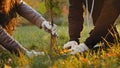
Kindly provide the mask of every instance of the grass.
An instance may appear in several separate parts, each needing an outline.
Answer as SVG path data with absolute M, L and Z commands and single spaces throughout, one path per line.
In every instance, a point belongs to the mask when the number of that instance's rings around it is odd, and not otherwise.
M 116 46 L 115 46 L 110 49 L 109 49 L 107 53 L 106 52 L 102 50 L 96 53 L 93 53 L 87 52 L 84 54 L 85 53 L 74 55 L 66 55 L 68 56 L 63 55 L 59 55 L 49 50 L 50 46 L 50 34 L 47 33 L 43 30 L 41 30 L 34 26 L 27 26 L 23 27 L 18 27 L 13 36 L 16 40 L 20 42 L 24 47 L 30 50 L 35 49 L 37 51 L 45 51 L 46 53 L 46 55 L 45 56 L 41 56 L 35 57 L 31 59 L 30 59 L 25 56 L 21 55 L 19 58 L 9 53 L 3 52 L 2 51 L 2 56 L 0 53 L 0 67 L 6 66 L 3 64 L 7 64 L 7 61 L 10 56 L 13 60 L 12 65 L 11 63 L 12 68 L 44 68 L 120 68 L 120 50 L 119 43 L 116 43 Z M 57 32 L 58 30 L 58 34 L 57 43 L 59 49 L 69 40 L 68 35 L 68 27 L 66 26 L 59 26 Z M 81 35 L 82 37 L 81 41 L 82 43 L 85 39 L 85 38 L 89 36 L 86 28 L 85 28 Z M 119 29 L 120 29 L 119 25 L 118 28 Z M 115 45 L 114 43 L 113 45 Z
M 24 27 L 21 27 L 17 28 L 16 32 L 14 34 L 14 38 L 20 42 L 23 46 L 29 49 L 35 49 L 38 50 L 36 49 L 40 50 L 44 48 L 49 48 L 50 42 L 50 34 L 41 29 L 38 28 L 34 26 L 28 26 Z M 57 40 L 57 41 L 61 41 L 57 43 L 60 45 L 60 46 L 64 44 L 66 41 L 67 43 L 68 37 L 67 27 L 58 27 L 59 30 L 57 30 L 58 32 L 58 36 L 59 36 Z

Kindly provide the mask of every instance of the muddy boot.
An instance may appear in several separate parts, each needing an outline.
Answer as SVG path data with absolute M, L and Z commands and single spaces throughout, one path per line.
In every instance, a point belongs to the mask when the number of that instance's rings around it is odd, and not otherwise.
M 21 44 L 20 44 L 9 35 L 0 25 L 0 43 L 4 48 L 8 50 L 12 53 L 16 54 L 16 55 L 20 56 L 20 52 L 28 56 L 29 57 L 34 55 L 35 56 L 39 55 L 43 55 L 43 51 L 41 54 L 41 52 L 29 51 L 23 47 L 22 46 Z

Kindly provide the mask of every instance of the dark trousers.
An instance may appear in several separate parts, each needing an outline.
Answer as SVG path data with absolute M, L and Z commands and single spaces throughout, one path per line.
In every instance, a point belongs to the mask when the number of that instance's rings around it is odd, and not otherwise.
M 95 0 L 95 3 L 93 11 L 93 16 L 92 14 L 93 19 L 93 23 L 95 27 L 94 28 L 90 33 L 90 37 L 87 38 L 85 42 L 86 46 L 87 44 L 89 48 L 93 48 L 94 45 L 102 40 L 102 36 L 104 39 L 105 37 L 108 42 L 112 42 L 114 41 L 113 38 L 114 40 L 113 36 L 110 36 L 112 35 L 108 33 L 109 31 L 107 30 L 110 30 L 114 33 L 115 33 L 119 34 L 118 33 L 115 26 L 114 25 L 114 29 L 113 29 L 111 30 L 111 29 L 114 24 L 115 21 L 119 14 L 119 12 L 118 11 L 120 10 L 115 10 L 117 9 L 113 6 L 113 1 L 115 0 Z M 69 8 L 69 18 L 68 16 L 69 24 L 69 32 L 70 40 L 78 40 L 76 39 L 80 38 L 80 32 L 82 31 L 83 27 L 83 20 L 84 22 L 83 15 L 83 4 L 85 4 L 85 0 L 69 0 L 70 5 Z M 92 0 L 88 0 L 89 3 L 88 4 L 89 8 L 88 6 L 88 11 L 90 11 L 91 10 Z M 116 31 L 114 32 L 113 30 L 114 30 Z

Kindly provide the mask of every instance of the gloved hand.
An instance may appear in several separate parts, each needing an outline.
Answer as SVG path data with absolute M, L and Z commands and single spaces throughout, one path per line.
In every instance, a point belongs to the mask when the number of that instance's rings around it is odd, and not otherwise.
M 45 55 L 45 53 L 43 52 L 37 52 L 33 50 L 29 51 L 28 52 L 27 50 L 26 55 L 30 58 L 38 56 Z
M 54 23 L 53 26 L 47 21 L 44 21 L 41 26 L 42 26 L 42 28 L 46 31 L 50 33 L 52 33 L 52 35 L 57 35 L 56 28 L 57 27 Z
M 83 43 L 77 46 L 75 46 L 68 50 L 72 51 L 69 53 L 71 54 L 76 54 L 80 52 L 83 52 L 89 50 L 89 49 L 86 44 Z
M 75 41 L 71 41 L 67 42 L 65 45 L 64 43 L 63 49 L 69 49 L 73 48 L 79 44 Z

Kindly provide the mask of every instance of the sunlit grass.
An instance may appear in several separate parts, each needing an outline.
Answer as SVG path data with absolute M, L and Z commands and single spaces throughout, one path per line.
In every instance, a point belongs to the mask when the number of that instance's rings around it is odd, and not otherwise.
M 20 42 L 23 46 L 29 49 L 29 50 L 34 49 L 38 51 L 45 51 L 46 53 L 46 55 L 44 56 L 38 56 L 33 58 L 29 58 L 21 54 L 21 56 L 19 58 L 13 55 L 9 54 L 7 56 L 7 53 L 3 53 L 3 55 L 0 55 L 0 65 L 4 66 L 4 64 L 7 64 L 7 61 L 10 56 L 13 60 L 11 67 L 12 66 L 13 68 L 17 67 L 18 68 L 50 68 L 119 68 L 120 66 L 120 43 L 115 43 L 113 47 L 110 47 L 107 52 L 103 50 L 96 52 L 98 53 L 88 52 L 75 55 L 66 55 L 68 56 L 63 55 L 59 55 L 50 51 L 49 52 L 50 44 L 50 34 L 47 33 L 43 30 L 41 30 L 37 28 L 34 26 L 27 26 L 25 27 L 21 27 L 17 28 L 17 30 L 14 34 L 14 38 Z M 68 30 L 67 32 L 68 27 L 67 26 L 61 27 L 63 26 L 59 27 L 58 28 L 58 32 L 57 45 L 60 50 L 64 44 L 65 43 L 69 40 L 68 35 Z M 87 33 L 87 32 L 86 28 L 83 32 L 82 38 L 85 38 Z M 119 25 L 118 28 L 119 29 L 120 29 Z M 81 43 L 83 41 L 82 39 Z M 5 57 L 6 56 L 8 57 Z

